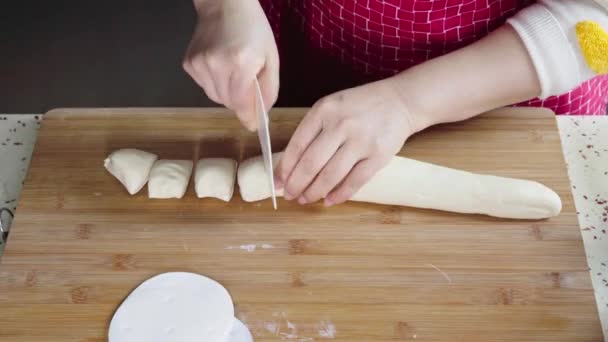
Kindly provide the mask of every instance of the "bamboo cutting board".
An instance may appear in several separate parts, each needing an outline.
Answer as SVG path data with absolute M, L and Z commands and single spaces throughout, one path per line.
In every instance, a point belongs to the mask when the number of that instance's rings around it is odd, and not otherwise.
M 229 204 L 212 199 L 197 200 L 191 183 L 183 200 L 148 200 L 145 191 L 133 197 L 102 167 L 104 157 L 115 148 L 136 147 L 159 154 L 161 158 L 196 159 L 209 156 L 227 156 L 242 159 L 260 153 L 256 135 L 242 131 L 233 116 L 220 109 L 77 109 L 53 111 L 45 117 L 8 246 L 0 268 L 0 341 L 105 341 L 111 316 L 119 304 L 140 282 L 159 273 L 173 271 L 195 272 L 217 279 L 233 296 L 238 317 L 248 325 L 257 341 L 473 341 L 599 341 L 603 338 L 554 117 L 551 113 L 530 109 L 504 109 L 467 122 L 436 127 L 409 140 L 401 155 L 465 170 L 538 180 L 555 189 L 564 201 L 564 212 L 558 217 L 545 221 L 515 221 L 418 209 L 351 203 L 325 210 L 321 204 L 302 207 L 280 199 L 278 212 L 272 210 L 270 201 L 244 204 L 237 194 Z M 283 148 L 305 109 L 275 109 L 271 114 L 274 151 Z

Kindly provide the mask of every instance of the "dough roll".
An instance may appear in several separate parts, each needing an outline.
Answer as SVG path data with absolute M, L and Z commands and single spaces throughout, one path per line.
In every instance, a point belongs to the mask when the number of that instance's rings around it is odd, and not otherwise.
M 519 179 L 478 174 L 444 167 L 403 157 L 394 157 L 388 165 L 380 171 L 350 199 L 354 201 L 432 209 L 469 214 L 482 214 L 501 218 L 524 219 L 541 219 L 555 216 L 560 213 L 562 205 L 559 196 L 551 189 L 537 182 Z M 244 161 L 238 171 L 238 182 L 243 200 L 250 202 L 270 198 L 270 191 L 261 156 Z M 272 156 L 275 166 L 282 153 L 277 153 Z M 282 191 L 278 191 L 277 195 L 282 196 Z

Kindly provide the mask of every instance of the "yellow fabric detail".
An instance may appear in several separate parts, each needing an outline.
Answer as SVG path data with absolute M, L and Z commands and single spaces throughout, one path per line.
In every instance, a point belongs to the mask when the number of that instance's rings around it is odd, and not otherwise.
M 576 26 L 576 31 L 579 43 L 583 54 L 589 67 L 597 74 L 608 74 L 608 34 L 599 23 L 591 21 L 584 21 L 578 23 Z

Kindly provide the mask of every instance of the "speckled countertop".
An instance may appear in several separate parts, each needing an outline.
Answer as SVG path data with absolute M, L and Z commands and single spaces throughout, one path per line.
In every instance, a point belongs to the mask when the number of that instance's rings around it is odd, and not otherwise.
M 605 341 L 608 341 L 608 197 L 608 116 L 598 117 L 558 117 L 558 123 L 576 207 L 595 292 L 600 316 L 602 323 Z
M 608 160 L 608 117 L 558 117 L 558 123 L 562 140 L 583 238 L 596 295 L 600 317 L 602 321 L 605 338 L 608 342 L 608 233 Z M 5 229 L 10 226 L 12 214 L 15 210 L 22 184 L 33 150 L 41 117 L 37 115 L 0 115 L 0 209 L 0 217 Z M 3 242 L 0 240 L 0 255 L 3 248 Z
M 19 195 L 34 147 L 40 122 L 41 116 L 37 115 L 6 115 L 0 114 L 0 216 L 1 225 L 5 231 L 10 227 L 12 216 L 15 211 Z M 0 256 L 4 246 L 3 235 L 0 233 Z

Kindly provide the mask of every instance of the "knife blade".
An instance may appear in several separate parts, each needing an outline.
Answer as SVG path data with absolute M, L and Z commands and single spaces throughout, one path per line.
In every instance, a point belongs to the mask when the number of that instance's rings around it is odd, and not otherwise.
M 260 86 L 257 78 L 255 81 L 257 97 L 256 104 L 256 112 L 258 129 L 257 130 L 262 152 L 266 172 L 271 190 L 273 208 L 277 210 L 276 194 L 274 180 L 274 171 L 272 159 L 272 152 L 269 128 L 269 119 L 265 107 Z

